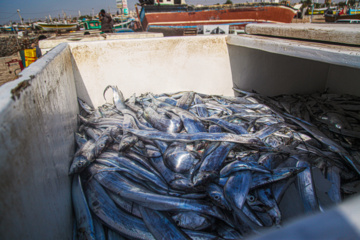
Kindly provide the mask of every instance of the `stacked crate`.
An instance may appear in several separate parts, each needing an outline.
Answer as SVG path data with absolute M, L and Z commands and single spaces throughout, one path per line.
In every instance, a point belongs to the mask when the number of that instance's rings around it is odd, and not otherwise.
M 25 60 L 25 67 L 28 67 L 29 65 L 37 60 L 36 53 L 36 48 L 32 48 L 34 49 L 26 49 L 24 50 Z

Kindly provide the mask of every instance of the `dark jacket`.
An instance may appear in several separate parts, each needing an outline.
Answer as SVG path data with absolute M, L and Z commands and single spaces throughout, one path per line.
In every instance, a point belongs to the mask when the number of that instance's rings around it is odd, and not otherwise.
M 101 31 L 104 32 L 112 32 L 113 24 L 113 20 L 110 14 L 109 13 L 105 13 L 104 15 L 99 14 L 99 18 L 101 22 Z

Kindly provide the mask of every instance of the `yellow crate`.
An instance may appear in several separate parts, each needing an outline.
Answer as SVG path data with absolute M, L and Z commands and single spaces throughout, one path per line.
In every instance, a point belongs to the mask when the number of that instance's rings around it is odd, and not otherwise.
M 27 67 L 31 64 L 36 61 L 36 58 L 26 58 L 25 61 L 25 67 Z
M 24 52 L 25 57 L 29 57 L 33 58 L 36 57 L 36 49 L 35 48 L 33 49 L 25 49 Z

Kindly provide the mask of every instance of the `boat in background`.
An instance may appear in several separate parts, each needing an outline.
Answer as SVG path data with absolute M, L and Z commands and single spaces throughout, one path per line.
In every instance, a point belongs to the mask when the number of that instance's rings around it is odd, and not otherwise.
M 360 14 L 351 14 L 353 15 L 346 14 L 342 15 L 332 14 L 326 14 L 324 15 L 325 17 L 325 21 L 328 22 L 335 22 L 341 20 L 360 20 Z
M 350 20 L 360 20 L 360 8 L 356 7 L 357 8 L 350 8 L 348 9 L 346 5 L 344 8 L 334 12 L 331 13 L 333 14 L 325 13 L 324 15 L 326 23 L 327 22 L 345 22 L 349 20 L 349 22 L 351 22 Z
M 38 22 L 34 24 L 34 25 L 38 27 L 42 30 L 47 31 L 67 31 L 76 30 L 78 26 L 78 23 L 66 23 L 56 22 L 50 23 Z
M 12 32 L 27 31 L 31 31 L 32 29 L 33 28 L 29 25 L 20 25 L 14 24 L 16 25 L 5 25 L 2 27 L 1 28 L 2 31 L 7 32 Z
M 352 15 L 360 14 L 360 7 L 356 7 L 358 8 L 352 8 L 349 10 L 349 14 Z
M 5 25 L 1 27 L 1 30 L 5 32 L 13 32 L 14 30 L 13 26 L 11 25 Z
M 116 33 L 116 30 L 124 28 L 128 28 L 132 21 L 134 21 L 134 18 L 125 17 L 127 18 L 121 17 L 114 17 L 113 20 L 114 20 L 114 24 L 113 26 Z M 101 23 L 98 19 L 95 19 L 91 20 L 83 20 L 83 21 L 79 23 L 85 30 L 101 30 Z
M 290 23 L 296 14 L 296 10 L 289 6 L 280 4 L 265 3 L 255 4 L 235 4 L 204 6 L 192 6 L 186 5 L 184 0 L 139 0 L 141 8 L 140 14 L 136 6 L 139 20 L 142 26 L 142 30 L 147 31 L 151 28 L 167 27 L 171 27 L 175 26 L 180 27 L 195 27 L 206 25 L 229 25 L 234 29 L 243 29 L 248 23 Z
M 82 27 L 83 25 L 84 30 L 100 30 L 101 28 L 101 24 L 99 20 L 95 19 L 93 20 L 83 20 L 83 21 L 79 23 L 80 27 Z
M 332 6 L 334 7 L 317 8 L 311 9 L 313 8 L 309 7 L 307 9 L 307 14 L 310 15 L 322 15 L 326 13 L 324 12 L 331 10 L 329 11 L 333 11 L 336 10 L 336 6 Z
M 126 17 L 122 16 L 118 17 L 114 17 L 113 20 L 114 18 L 114 28 L 115 32 L 120 29 L 125 29 L 129 28 L 130 25 L 132 21 L 136 20 L 135 19 L 127 16 Z

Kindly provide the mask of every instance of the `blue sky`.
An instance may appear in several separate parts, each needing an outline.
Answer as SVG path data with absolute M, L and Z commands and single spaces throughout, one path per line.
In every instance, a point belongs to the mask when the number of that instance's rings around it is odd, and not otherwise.
M 79 9 L 82 15 L 91 14 L 94 8 L 94 13 L 97 14 L 102 9 L 109 10 L 113 13 L 117 12 L 116 5 L 116 0 L 0 0 L 0 24 L 9 24 L 10 20 L 18 22 L 21 21 L 17 13 L 17 9 L 20 9 L 20 13 L 26 22 L 30 19 L 35 20 L 36 18 L 43 19 L 50 14 L 52 18 L 57 17 L 64 11 L 67 16 L 78 16 Z M 202 4 L 209 5 L 219 3 L 223 3 L 227 0 L 187 0 L 186 2 L 190 5 Z M 127 0 L 129 9 L 134 11 L 134 5 L 139 1 L 135 0 Z M 246 2 L 246 0 L 231 0 L 235 3 L 241 3 Z M 293 0 L 291 2 L 297 2 L 299 1 Z M 320 0 L 319 2 L 324 2 L 324 0 Z M 252 0 L 247 1 L 252 2 Z

